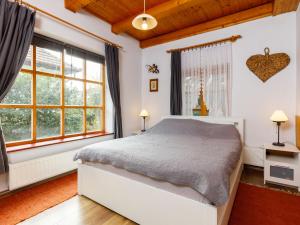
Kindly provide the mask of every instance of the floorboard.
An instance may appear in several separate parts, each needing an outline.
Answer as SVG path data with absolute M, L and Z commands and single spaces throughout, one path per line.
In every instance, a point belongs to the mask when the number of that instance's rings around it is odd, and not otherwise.
M 23 222 L 19 223 L 19 225 L 82 225 L 132 225 L 136 224 L 129 220 L 100 205 L 83 196 L 76 196 L 65 202 L 51 208 Z

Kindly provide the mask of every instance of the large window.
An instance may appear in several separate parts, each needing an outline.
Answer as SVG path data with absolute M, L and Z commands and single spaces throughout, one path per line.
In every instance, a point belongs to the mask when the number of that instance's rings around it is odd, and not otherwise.
M 10 145 L 33 143 L 45 140 L 50 140 L 73 136 L 104 132 L 105 128 L 105 84 L 104 67 L 103 63 L 96 60 L 91 60 L 87 57 L 81 57 L 75 54 L 70 54 L 66 49 L 58 50 L 32 45 L 22 68 L 12 88 L 0 105 L 1 122 L 6 141 Z

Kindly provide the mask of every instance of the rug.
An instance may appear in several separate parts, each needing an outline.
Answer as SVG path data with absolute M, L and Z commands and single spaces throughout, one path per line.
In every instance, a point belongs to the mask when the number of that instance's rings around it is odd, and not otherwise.
M 16 224 L 37 214 L 43 211 L 67 200 L 71 198 L 77 194 L 77 173 L 74 173 L 42 184 L 36 186 L 16 193 L 6 197 L 0 199 L 0 225 L 12 225 Z
M 298 196 L 281 191 L 277 191 L 242 183 L 240 183 L 230 218 L 229 225 L 300 225 L 300 196 Z
M 248 184 L 240 183 L 230 218 L 229 225 L 300 225 L 300 196 L 286 193 L 282 191 L 277 191 Z M 18 192 L 10 196 L 0 199 L 0 225 L 12 225 L 20 222 L 71 198 L 77 194 L 77 174 L 75 173 L 34 187 L 29 189 Z

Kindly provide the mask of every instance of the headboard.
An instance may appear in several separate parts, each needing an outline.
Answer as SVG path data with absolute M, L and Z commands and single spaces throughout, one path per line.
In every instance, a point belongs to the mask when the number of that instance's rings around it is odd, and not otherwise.
M 210 123 L 223 124 L 231 124 L 235 126 L 239 132 L 240 134 L 242 143 L 244 144 L 244 119 L 240 118 L 230 117 L 216 117 L 198 116 L 181 116 L 175 115 L 177 116 L 171 115 L 163 117 L 163 119 L 169 118 L 176 119 L 192 119 Z

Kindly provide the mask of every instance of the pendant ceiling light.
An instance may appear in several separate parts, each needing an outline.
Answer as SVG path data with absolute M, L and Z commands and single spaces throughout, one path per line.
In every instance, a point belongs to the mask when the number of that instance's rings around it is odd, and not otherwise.
M 143 30 L 149 30 L 155 28 L 157 25 L 157 20 L 152 16 L 148 14 L 146 14 L 145 7 L 146 5 L 145 0 L 144 1 L 144 13 L 137 16 L 133 19 L 132 24 L 136 29 Z

